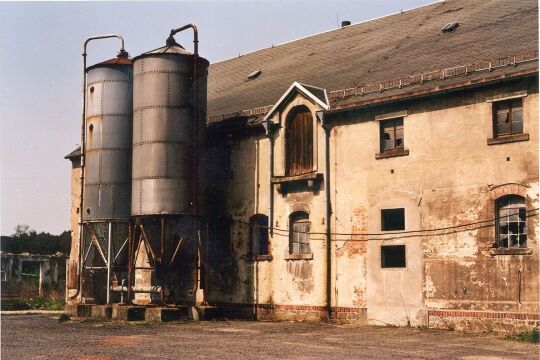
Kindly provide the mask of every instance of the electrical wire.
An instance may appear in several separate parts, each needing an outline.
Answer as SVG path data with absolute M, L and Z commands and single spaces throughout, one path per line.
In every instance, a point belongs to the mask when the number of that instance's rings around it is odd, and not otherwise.
M 478 225 L 477 229 L 494 226 L 491 223 L 500 219 L 500 217 L 496 217 L 491 219 L 478 221 L 466 224 L 430 229 L 400 231 L 391 231 L 379 233 L 337 233 L 339 232 L 330 233 L 331 236 L 350 236 L 352 237 L 381 236 L 385 239 L 389 239 L 393 236 L 406 235 L 401 237 L 414 237 L 423 236 L 442 235 L 432 233 L 451 231 L 450 233 L 455 233 L 461 231 L 468 231 L 475 230 L 475 228 L 471 229 L 471 227 Z M 328 235 L 324 232 L 310 232 L 295 230 L 280 228 L 269 226 L 257 225 L 257 227 L 283 233 L 287 235 L 291 233 L 303 233 L 311 235 Z M 219 217 L 230 221 L 236 223 L 247 225 L 252 225 L 250 222 L 238 219 L 226 217 Z M 538 208 L 525 211 L 527 212 L 526 218 L 536 216 L 539 214 L 530 214 L 539 210 Z M 349 241 L 365 241 L 366 239 L 346 239 Z M 381 240 L 379 239 L 368 239 L 366 240 Z

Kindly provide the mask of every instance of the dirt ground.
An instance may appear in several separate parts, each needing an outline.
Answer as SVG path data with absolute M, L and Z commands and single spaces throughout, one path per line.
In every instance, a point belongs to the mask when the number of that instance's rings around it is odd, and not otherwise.
M 90 360 L 135 359 L 313 359 L 460 359 L 474 360 L 487 359 L 540 359 L 539 345 L 502 339 L 492 336 L 403 328 L 363 327 L 314 323 L 228 321 L 210 322 L 191 322 L 159 324 L 78 321 L 58 322 L 57 316 L 45 315 L 1 315 L 1 359 L 67 359 Z

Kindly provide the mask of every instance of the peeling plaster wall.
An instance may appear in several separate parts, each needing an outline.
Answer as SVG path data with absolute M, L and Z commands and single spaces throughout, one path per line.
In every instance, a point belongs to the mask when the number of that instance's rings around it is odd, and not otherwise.
M 71 248 L 68 262 L 67 279 L 68 299 L 72 296 L 76 294 L 79 282 L 78 269 L 78 265 L 79 261 L 78 257 L 79 251 L 79 234 L 80 230 L 79 223 L 79 211 L 81 191 L 81 179 L 80 181 L 81 174 L 80 159 L 72 159 L 71 182 L 71 206 L 70 219 L 71 241 Z
M 528 219 L 528 245 L 533 255 L 491 255 L 495 239 L 494 226 L 429 236 L 373 237 L 361 234 L 380 233 L 380 209 L 404 207 L 406 215 L 406 230 L 430 229 L 459 225 L 495 218 L 494 201 L 501 191 L 501 185 L 511 192 L 513 183 L 526 195 L 528 209 L 538 208 L 538 98 L 536 80 L 518 80 L 503 84 L 343 113 L 332 128 L 330 144 L 332 231 L 354 235 L 334 235 L 332 241 L 332 306 L 366 308 L 371 324 L 423 325 L 427 323 L 427 309 L 434 308 L 535 312 L 539 311 L 537 217 Z M 236 279 L 230 295 L 219 297 L 221 301 L 320 306 L 325 305 L 326 273 L 326 253 L 324 235 L 311 235 L 312 260 L 286 260 L 288 249 L 288 233 L 276 231 L 271 238 L 272 261 L 250 262 L 245 257 L 249 250 L 248 226 L 235 224 L 231 230 Z M 226 193 L 226 209 L 233 217 L 247 222 L 257 212 L 268 215 L 269 142 L 266 137 L 247 137 L 231 140 L 231 174 Z M 523 98 L 524 114 L 524 131 L 530 135 L 528 141 L 487 146 L 487 140 L 492 137 L 492 105 L 486 98 L 527 89 L 528 95 Z M 325 178 L 318 190 L 301 190 L 282 193 L 274 189 L 274 227 L 287 230 L 290 213 L 300 210 L 309 212 L 312 232 L 325 233 Z M 376 160 L 375 154 L 379 153 L 379 123 L 375 116 L 407 110 L 404 120 L 405 148 L 409 150 L 409 155 Z M 275 176 L 284 176 L 284 121 L 289 110 L 296 105 L 306 105 L 313 113 L 319 109 L 300 94 L 274 115 L 274 122 L 282 125 L 275 136 L 274 155 Z M 406 244 L 406 265 L 403 269 L 381 269 L 380 248 L 381 244 Z M 316 119 L 314 171 L 322 173 L 324 168 L 324 131 Z M 518 267 L 521 271 L 521 290 L 518 284 Z M 521 302 L 516 301 L 518 291 Z
M 272 299 L 274 303 L 279 304 L 308 305 L 321 306 L 325 305 L 326 283 L 326 247 L 324 235 L 310 235 L 310 247 L 313 254 L 313 260 L 286 260 L 289 250 L 289 237 L 286 231 L 276 232 L 272 235 L 272 254 L 274 258 L 271 263 L 272 271 Z M 274 190 L 274 227 L 281 229 L 289 229 L 289 215 L 296 211 L 303 211 L 309 214 L 309 219 L 311 223 L 310 232 L 324 233 L 325 203 L 324 185 L 316 190 L 310 190 L 300 187 L 281 193 Z M 324 168 L 324 133 L 319 122 L 316 117 L 315 111 L 322 109 L 301 95 L 297 94 L 274 116 L 274 122 L 279 123 L 281 127 L 275 136 L 274 176 L 285 176 L 285 120 L 288 114 L 295 106 L 304 105 L 311 111 L 314 123 L 313 146 L 313 171 L 322 173 Z
M 459 94 L 435 97 L 425 101 L 412 101 L 345 114 L 340 120 L 343 125 L 336 127 L 332 134 L 334 197 L 335 232 L 354 232 L 358 225 L 358 210 L 367 206 L 369 215 L 366 221 L 370 233 L 380 233 L 380 208 L 405 207 L 406 230 L 429 229 L 465 224 L 495 218 L 493 187 L 508 184 L 521 184 L 529 209 L 538 208 L 538 97 L 535 82 L 522 81 Z M 442 308 L 538 312 L 538 268 L 537 217 L 528 219 L 528 247 L 532 249 L 533 255 L 493 256 L 490 251 L 496 242 L 493 222 L 487 227 L 428 237 L 398 237 L 391 240 L 368 239 L 366 267 L 368 320 L 374 324 L 380 323 L 426 325 L 425 308 Z M 530 93 L 523 100 L 525 132 L 530 136 L 529 141 L 487 146 L 487 139 L 492 137 L 492 106 L 485 98 L 525 89 Z M 408 112 L 404 119 L 404 144 L 410 155 L 376 160 L 374 155 L 379 152 L 379 124 L 375 116 L 403 110 Z M 382 243 L 406 244 L 407 267 L 403 269 L 380 269 L 380 247 Z M 352 267 L 338 257 L 338 278 L 344 273 L 351 277 L 362 268 L 361 256 Z M 351 283 L 344 301 L 344 287 L 338 282 L 340 304 L 353 298 L 351 291 L 355 288 L 348 277 L 343 283 Z M 510 193 L 519 193 L 516 185 L 505 185 Z M 521 289 L 517 278 L 521 269 Z M 516 299 L 520 293 L 521 303 Z

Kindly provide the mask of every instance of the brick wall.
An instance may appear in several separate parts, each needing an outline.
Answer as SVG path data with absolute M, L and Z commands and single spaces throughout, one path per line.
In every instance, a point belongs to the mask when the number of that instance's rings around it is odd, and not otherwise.
M 315 321 L 328 320 L 328 314 L 326 306 L 294 305 L 264 304 L 257 304 L 220 303 L 212 305 L 219 307 L 224 313 L 245 317 L 250 314 L 255 318 L 259 320 L 280 320 L 303 321 Z M 367 308 L 345 307 L 331 307 L 331 320 L 343 322 L 352 322 L 360 324 L 367 324 Z
M 470 332 L 485 332 L 506 333 L 527 331 L 540 328 L 540 314 L 528 313 L 502 312 L 474 311 L 446 310 L 428 310 L 428 327 L 439 329 L 446 329 Z

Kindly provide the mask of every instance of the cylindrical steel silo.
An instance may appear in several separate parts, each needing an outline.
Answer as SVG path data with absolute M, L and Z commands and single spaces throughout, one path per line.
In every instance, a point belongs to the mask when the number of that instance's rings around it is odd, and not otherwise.
M 135 216 L 156 215 L 192 215 L 201 213 L 201 209 L 196 209 L 199 179 L 195 173 L 201 156 L 197 149 L 195 133 L 198 132 L 200 146 L 204 131 L 206 116 L 206 82 L 209 62 L 205 59 L 197 57 L 197 78 L 194 79 L 194 61 L 196 57 L 175 42 L 169 42 L 167 46 L 139 55 L 133 59 L 134 71 L 133 100 L 133 152 L 132 175 L 132 199 L 131 214 Z M 199 118 L 197 131 L 194 118 Z
M 129 219 L 130 215 L 131 179 L 131 160 L 132 86 L 132 62 L 125 55 L 88 67 L 87 72 L 86 141 L 85 155 L 86 159 L 86 167 L 84 187 L 83 221 L 104 221 Z
M 116 58 L 88 67 L 86 73 L 85 149 L 85 163 L 83 209 L 83 235 L 82 245 L 84 256 L 82 260 L 82 296 L 88 300 L 100 304 L 119 301 L 118 293 L 111 299 L 110 284 L 117 283 L 127 276 L 127 259 L 126 246 L 129 226 L 131 197 L 132 93 L 133 67 L 127 53 L 122 50 Z

